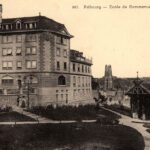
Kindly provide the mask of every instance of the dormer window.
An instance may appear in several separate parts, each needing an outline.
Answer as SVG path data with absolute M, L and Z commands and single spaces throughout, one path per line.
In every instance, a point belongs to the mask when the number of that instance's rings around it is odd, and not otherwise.
M 18 21 L 16 23 L 16 29 L 21 29 L 21 23 L 22 22 Z
M 30 30 L 31 29 L 33 28 L 33 24 L 31 22 L 29 25 Z
M 26 30 L 27 29 L 29 29 L 29 24 L 27 22 L 25 25 Z
M 35 29 L 37 25 L 36 22 L 31 22 L 33 23 L 25 23 L 25 28 L 28 29 Z
M 6 25 L 6 30 L 9 30 L 9 25 Z
M 36 28 L 37 24 L 35 23 L 37 22 L 33 23 L 33 28 Z

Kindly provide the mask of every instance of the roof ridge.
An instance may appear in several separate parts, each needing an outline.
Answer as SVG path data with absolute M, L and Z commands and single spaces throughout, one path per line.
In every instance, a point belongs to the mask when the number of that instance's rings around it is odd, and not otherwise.
M 8 18 L 4 18 L 1 20 L 9 20 L 22 19 L 35 18 L 44 18 L 48 20 L 50 20 L 61 25 L 65 25 L 59 22 L 54 20 L 54 19 L 49 18 L 45 16 L 39 15 L 36 16 L 30 16 L 20 17 Z

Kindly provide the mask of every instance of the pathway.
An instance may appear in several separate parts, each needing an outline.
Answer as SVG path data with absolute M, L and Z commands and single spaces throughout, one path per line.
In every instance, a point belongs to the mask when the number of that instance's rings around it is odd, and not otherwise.
M 115 111 L 113 111 L 109 109 L 102 107 L 102 109 L 104 109 L 116 114 L 122 117 L 119 119 L 120 123 L 121 124 L 131 127 L 135 129 L 142 134 L 142 135 L 144 139 L 145 145 L 145 149 L 143 150 L 150 150 L 150 133 L 149 133 L 145 130 L 148 128 L 144 127 L 143 128 L 144 123 L 150 123 L 150 121 L 143 121 L 138 119 L 134 119 L 130 117 L 123 115 Z

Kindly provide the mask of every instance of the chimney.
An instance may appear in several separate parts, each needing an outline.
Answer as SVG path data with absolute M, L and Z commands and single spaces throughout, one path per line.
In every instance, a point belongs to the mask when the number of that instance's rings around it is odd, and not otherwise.
M 0 4 L 0 25 L 2 22 L 2 4 Z

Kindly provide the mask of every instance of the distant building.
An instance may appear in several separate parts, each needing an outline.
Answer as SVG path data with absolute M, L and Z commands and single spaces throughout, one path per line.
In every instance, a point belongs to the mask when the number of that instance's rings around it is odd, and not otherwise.
M 73 36 L 69 33 L 64 25 L 55 21 L 44 16 L 38 16 L 30 17 L 8 18 L 6 19 L 1 17 L 0 20 L 0 87 L 0 99 L 1 103 L 7 103 L 12 105 L 16 105 L 18 96 L 23 96 L 25 100 L 25 105 L 27 105 L 27 100 L 29 100 L 29 106 L 42 105 L 48 105 L 53 103 L 66 104 L 86 101 L 92 99 L 91 82 L 91 70 L 92 60 L 88 59 L 84 57 L 82 52 L 70 49 L 70 40 Z M 0 16 L 2 16 L 2 5 L 0 5 Z
M 105 69 L 104 82 L 104 90 L 112 90 L 113 88 L 113 81 L 112 70 L 111 65 L 105 65 Z

